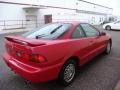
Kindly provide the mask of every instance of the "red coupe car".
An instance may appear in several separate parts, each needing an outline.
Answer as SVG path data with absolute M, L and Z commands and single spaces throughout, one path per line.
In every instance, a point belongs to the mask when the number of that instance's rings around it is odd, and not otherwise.
M 107 54 L 109 54 L 111 50 L 112 42 L 111 36 L 105 32 L 101 32 L 94 27 L 89 24 L 85 23 L 73 22 L 58 22 L 60 23 L 55 23 L 47 24 L 44 26 L 28 32 L 22 35 L 18 36 L 6 36 L 5 39 L 5 43 L 6 51 L 3 56 L 4 60 L 9 67 L 15 72 L 20 75 L 24 78 L 33 82 L 45 82 L 51 80 L 56 79 L 63 85 L 69 85 L 75 78 L 77 71 L 78 68 L 92 59 L 99 54 L 103 52 Z

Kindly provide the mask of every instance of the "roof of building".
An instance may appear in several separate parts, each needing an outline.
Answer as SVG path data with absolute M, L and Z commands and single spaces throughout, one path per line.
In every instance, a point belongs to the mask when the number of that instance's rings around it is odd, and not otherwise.
M 105 6 L 98 4 L 90 2 L 83 0 L 77 0 L 80 1 L 85 2 L 91 4 L 99 6 L 110 9 L 114 9 L 106 6 Z
M 81 23 L 86 23 L 88 22 L 78 21 L 71 20 L 69 21 L 70 20 L 66 20 L 64 21 L 52 22 L 55 23 L 69 23 L 76 26 L 77 25 Z

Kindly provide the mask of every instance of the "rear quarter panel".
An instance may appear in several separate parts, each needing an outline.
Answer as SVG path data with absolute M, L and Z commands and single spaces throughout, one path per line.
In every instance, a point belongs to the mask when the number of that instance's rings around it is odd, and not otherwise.
M 36 54 L 39 54 L 45 57 L 47 61 L 47 63 L 40 64 L 41 67 L 44 66 L 42 67 L 47 66 L 45 67 L 49 66 L 61 63 L 61 64 L 65 64 L 63 63 L 70 57 L 74 55 L 77 55 L 78 50 L 82 47 L 79 46 L 78 48 L 77 42 L 76 44 L 73 40 L 58 40 L 60 41 L 55 42 L 57 41 L 54 42 L 54 41 L 51 43 L 47 45 L 34 47 L 32 48 L 32 52 Z

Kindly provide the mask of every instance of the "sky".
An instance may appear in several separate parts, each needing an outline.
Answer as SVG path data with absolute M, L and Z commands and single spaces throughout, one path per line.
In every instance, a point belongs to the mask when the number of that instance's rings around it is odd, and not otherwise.
M 84 0 L 90 2 L 91 2 L 105 6 L 112 8 L 113 8 L 113 14 L 115 15 L 119 15 L 120 17 L 120 0 Z

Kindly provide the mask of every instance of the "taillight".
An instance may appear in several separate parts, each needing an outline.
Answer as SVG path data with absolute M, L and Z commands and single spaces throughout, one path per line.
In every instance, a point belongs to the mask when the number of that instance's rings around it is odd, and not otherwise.
M 34 54 L 30 55 L 29 61 L 37 63 L 41 63 L 46 62 L 46 61 L 45 57 L 42 56 L 38 54 Z

